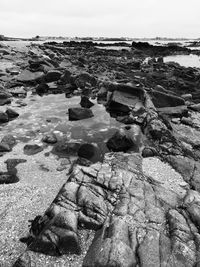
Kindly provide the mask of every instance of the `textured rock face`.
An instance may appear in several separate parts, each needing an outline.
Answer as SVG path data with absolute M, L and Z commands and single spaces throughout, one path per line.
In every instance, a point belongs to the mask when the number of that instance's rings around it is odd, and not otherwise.
M 172 176 L 170 181 L 163 176 L 154 179 L 151 175 L 151 168 L 145 167 L 141 156 L 137 154 L 107 153 L 103 163 L 97 163 L 87 167 L 75 165 L 65 183 L 52 203 L 43 216 L 36 217 L 30 230 L 32 241 L 28 248 L 34 251 L 46 253 L 52 255 L 59 255 L 71 253 L 81 253 L 79 243 L 78 228 L 95 229 L 97 232 L 83 262 L 83 267 L 102 266 L 188 266 L 194 266 L 199 260 L 199 238 L 198 229 L 200 222 L 199 212 L 200 208 L 200 193 L 182 188 L 185 180 L 178 174 Z M 24 258 L 23 254 L 18 262 Z M 25 266 L 31 262 L 30 258 Z M 177 186 L 172 186 L 176 182 Z

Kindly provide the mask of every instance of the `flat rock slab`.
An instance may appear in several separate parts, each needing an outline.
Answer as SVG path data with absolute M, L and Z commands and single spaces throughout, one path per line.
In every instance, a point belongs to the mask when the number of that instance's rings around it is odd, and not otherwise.
M 30 250 L 52 255 L 62 255 L 71 252 L 80 254 L 79 227 L 96 230 L 96 235 L 82 263 L 83 267 L 110 266 L 184 266 L 194 266 L 198 259 L 198 244 L 195 236 L 199 235 L 196 227 L 199 223 L 198 214 L 200 196 L 199 192 L 182 189 L 187 184 L 180 175 L 156 158 L 143 160 L 139 154 L 110 153 L 106 155 L 103 163 L 96 163 L 88 167 L 75 165 L 68 176 L 67 180 L 50 206 L 42 216 L 35 218 L 30 231 L 33 238 L 28 248 Z M 24 255 L 28 254 L 30 256 L 25 266 L 31 264 L 33 252 L 27 252 L 19 259 L 23 260 Z
M 17 77 L 17 80 L 21 82 L 32 82 L 37 80 L 43 77 L 44 73 L 42 72 L 32 72 L 28 70 L 26 70 L 22 71 Z

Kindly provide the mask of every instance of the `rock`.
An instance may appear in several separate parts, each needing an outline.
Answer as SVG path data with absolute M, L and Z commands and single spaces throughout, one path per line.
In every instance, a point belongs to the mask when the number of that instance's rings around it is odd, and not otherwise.
M 135 109 L 136 107 L 141 108 L 143 105 L 142 101 L 143 97 L 143 93 L 142 89 L 124 84 L 120 85 L 116 83 L 117 84 L 109 84 L 109 90 L 113 92 L 107 104 L 108 108 L 111 113 L 116 113 L 118 116 L 125 113 L 125 114 L 129 113 L 131 109 Z
M 160 92 L 156 91 L 152 91 L 151 93 L 150 91 L 151 98 L 152 96 L 152 101 L 155 106 L 155 107 L 160 108 L 168 107 L 185 106 L 185 102 L 184 99 L 181 98 L 173 95 Z
M 7 99 L 11 97 L 12 97 L 12 95 L 4 89 L 0 87 L 0 99 L 2 100 L 3 99 Z
M 145 237 L 143 241 L 140 245 L 138 251 L 139 257 L 141 261 L 140 262 L 141 266 L 160 266 L 160 262 L 159 243 L 159 232 L 155 230 L 149 230 L 145 236 Z M 147 252 L 148 250 L 148 254 Z
M 142 135 L 141 134 L 141 130 L 139 126 L 135 125 L 133 126 L 127 126 L 119 131 L 116 132 L 107 142 L 107 146 L 109 150 L 117 152 L 120 151 L 126 152 L 126 151 L 131 149 L 138 153 L 139 149 L 139 148 L 141 144 Z
M 16 143 L 16 139 L 13 135 L 9 134 L 6 135 L 2 138 L 1 143 L 5 144 L 12 148 Z
M 99 266 L 103 267 L 114 266 L 164 266 L 168 263 L 172 266 L 194 266 L 197 261 L 197 254 L 198 248 L 196 238 L 198 231 L 197 227 L 200 221 L 199 216 L 200 193 L 185 190 L 181 195 L 169 188 L 176 182 L 177 177 L 170 175 L 170 185 L 166 173 L 164 183 L 159 182 L 159 172 L 156 180 L 143 172 L 143 161 L 139 154 L 107 153 L 102 163 L 98 162 L 88 167 L 74 164 L 63 186 L 43 216 L 37 216 L 31 224 L 30 233 L 32 237 L 32 242 L 28 249 L 33 251 L 45 253 L 51 255 L 60 255 L 80 252 L 80 245 L 77 232 L 79 224 L 85 229 L 96 229 L 96 234 L 83 261 L 83 267 Z M 152 171 L 155 166 L 151 166 Z
M 65 70 L 64 73 L 60 78 L 60 83 L 63 84 L 70 84 L 71 82 L 71 72 L 69 70 Z
M 23 159 L 17 159 L 13 158 L 11 159 L 7 159 L 5 162 L 7 166 L 7 169 L 8 173 L 13 174 L 15 174 L 16 176 L 17 172 L 16 166 L 18 165 L 18 164 L 27 162 L 27 160 Z
M 51 70 L 49 71 L 45 74 L 43 78 L 44 78 L 45 83 L 50 83 L 56 81 L 58 81 L 60 78 L 62 74 L 60 71 L 56 70 Z
M 158 57 L 157 59 L 157 63 L 162 64 L 164 63 L 163 57 Z
M 0 124 L 3 123 L 5 123 L 9 121 L 8 115 L 6 113 L 2 112 L 0 112 Z
M 192 101 L 192 94 L 185 94 L 181 95 L 182 98 L 186 101 Z
M 129 235 L 129 231 L 128 226 L 124 220 L 116 218 L 112 220 L 110 227 L 106 228 L 106 226 L 97 232 L 86 256 L 83 262 L 83 267 L 88 267 L 105 266 L 109 267 L 114 266 L 136 266 L 137 262 L 136 256 L 130 246 Z M 104 234 L 108 231 L 108 235 Z
M 70 142 L 67 140 L 62 140 L 58 142 L 57 143 L 54 147 L 52 152 L 58 155 L 59 156 L 64 156 L 62 157 L 73 155 L 77 155 L 78 149 L 80 148 L 81 144 L 76 142 L 77 143 L 71 142 Z
M 89 109 L 85 108 L 69 108 L 68 110 L 69 116 L 69 120 L 72 121 L 80 120 L 90 118 L 94 116 L 93 112 Z
M 90 73 L 85 72 L 85 73 L 78 74 L 78 75 L 74 77 L 74 83 L 75 83 L 77 87 L 82 89 L 89 85 L 92 86 L 96 86 L 97 82 L 96 78 L 89 74 Z
M 44 74 L 43 72 L 32 72 L 28 70 L 26 70 L 22 71 L 17 77 L 17 80 L 21 82 L 27 83 L 32 82 L 30 83 L 34 82 L 37 83 L 42 78 Z
M 14 67 L 12 68 L 8 68 L 7 67 L 6 72 L 11 74 L 12 75 L 18 75 L 20 73 L 20 69 Z
M 24 154 L 29 155 L 29 156 L 32 155 L 36 154 L 42 151 L 43 151 L 43 147 L 40 146 L 36 144 L 32 145 L 30 144 L 28 144 L 24 146 Z
M 192 127 L 193 126 L 193 122 L 191 118 L 183 117 L 181 119 L 181 123 L 188 125 Z
M 11 89 L 9 89 L 9 91 L 12 95 L 13 96 L 15 97 L 26 98 L 27 94 L 27 92 L 23 86 L 19 86 L 15 87 Z
M 9 145 L 1 141 L 0 146 L 0 152 L 7 152 L 11 151 L 11 149 Z
M 142 157 L 146 158 L 147 157 L 153 157 L 157 155 L 158 154 L 155 148 L 151 147 L 145 147 L 144 149 L 143 147 L 142 153 Z
M 90 108 L 95 105 L 94 104 L 94 103 L 91 102 L 88 97 L 84 96 L 81 97 L 81 102 L 80 103 L 81 107 L 86 108 Z
M 0 184 L 6 184 L 15 183 L 19 181 L 20 180 L 16 177 L 18 176 L 12 175 L 14 174 L 4 173 L 0 172 Z
M 97 94 L 97 101 L 99 102 L 103 101 L 106 102 L 107 100 L 107 96 L 108 90 L 103 86 L 101 86 Z
M 55 144 L 57 142 L 57 138 L 55 134 L 53 133 L 47 133 L 49 134 L 45 134 L 42 139 L 43 142 L 51 144 Z
M 188 115 L 188 111 L 187 106 L 178 106 L 174 107 L 169 107 L 159 108 L 157 109 L 160 114 L 165 114 L 171 116 L 181 117 L 186 116 Z
M 48 93 L 49 89 L 49 88 L 48 84 L 44 83 L 40 83 L 36 88 L 36 93 L 40 95 L 42 95 L 46 93 Z
M 0 86 L 0 106 L 3 105 L 11 103 L 11 99 L 9 99 L 13 96 L 11 94 L 2 88 Z
M 82 145 L 81 145 L 78 151 L 78 156 L 82 158 L 84 158 L 91 161 L 91 162 L 95 162 L 100 161 L 102 160 L 102 156 L 100 151 L 98 147 L 92 144 L 84 144 Z
M 194 104 L 189 106 L 188 108 L 190 108 L 192 110 L 196 111 L 200 111 L 200 103 L 196 104 Z
M 13 265 L 13 267 L 27 267 L 31 266 L 31 258 L 28 253 L 29 252 L 25 253 L 19 258 L 18 259 Z
M 9 55 L 10 53 L 10 51 L 9 50 L 4 48 L 0 48 L 0 54 L 5 55 Z
M 11 103 L 11 99 L 0 99 L 0 106 L 7 105 L 5 104 L 10 104 Z
M 10 108 L 7 108 L 6 113 L 7 114 L 9 119 L 13 119 L 19 116 L 19 113 L 18 113 L 14 110 Z

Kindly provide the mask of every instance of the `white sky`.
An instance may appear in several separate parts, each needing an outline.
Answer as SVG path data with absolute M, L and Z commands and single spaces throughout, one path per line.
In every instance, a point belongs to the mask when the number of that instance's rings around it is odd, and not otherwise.
M 128 37 L 153 37 L 157 36 L 168 37 L 184 37 L 195 38 L 200 37 L 200 0 L 0 0 L 0 33 L 6 36 L 31 37 L 37 35 L 45 36 L 49 35 L 54 36 L 98 36 L 119 37 L 123 36 Z

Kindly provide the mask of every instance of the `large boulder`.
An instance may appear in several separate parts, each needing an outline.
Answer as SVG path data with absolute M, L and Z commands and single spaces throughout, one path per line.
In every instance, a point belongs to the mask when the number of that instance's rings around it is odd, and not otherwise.
M 56 81 L 58 81 L 62 75 L 62 73 L 60 71 L 56 70 L 51 70 L 49 71 L 45 74 L 43 78 L 44 78 L 44 82 L 49 83 Z
M 111 94 L 110 95 L 107 105 L 110 112 L 112 113 L 116 113 L 117 115 L 121 115 L 129 113 L 132 110 L 137 110 L 143 107 L 143 90 L 140 88 L 125 84 L 111 83 L 109 84 L 108 85 L 108 90 L 113 93 Z
M 140 127 L 138 125 L 134 125 L 132 126 L 126 126 L 125 128 L 121 129 L 114 134 L 107 142 L 107 146 L 109 150 L 116 152 L 121 151 L 125 152 L 131 149 L 132 150 L 136 152 L 138 152 L 141 145 L 142 135 Z
M 68 110 L 69 116 L 69 120 L 72 121 L 80 120 L 90 118 L 94 116 L 93 112 L 89 109 L 85 108 L 69 108 Z
M 78 151 L 78 156 L 85 159 L 90 160 L 92 162 L 96 162 L 101 160 L 102 158 L 101 152 L 99 148 L 97 148 L 99 147 L 93 144 L 86 143 L 86 144 L 81 145 Z

